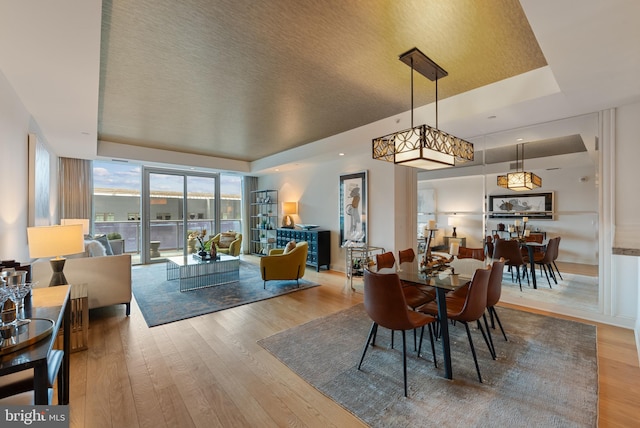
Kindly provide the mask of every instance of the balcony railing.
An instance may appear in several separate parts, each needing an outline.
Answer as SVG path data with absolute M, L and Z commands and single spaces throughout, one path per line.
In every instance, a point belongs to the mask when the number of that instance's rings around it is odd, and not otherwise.
M 149 241 L 160 241 L 160 250 L 181 250 L 184 248 L 185 234 L 182 220 L 151 220 L 150 234 Z M 95 234 L 100 234 L 119 233 L 124 240 L 124 251 L 128 253 L 141 253 L 141 223 L 138 221 L 96 221 L 94 225 Z M 188 220 L 187 227 L 188 232 L 207 230 L 207 235 L 213 234 L 214 228 L 214 219 L 199 219 L 197 220 Z M 240 219 L 225 219 L 220 221 L 220 231 L 241 231 L 242 223 Z

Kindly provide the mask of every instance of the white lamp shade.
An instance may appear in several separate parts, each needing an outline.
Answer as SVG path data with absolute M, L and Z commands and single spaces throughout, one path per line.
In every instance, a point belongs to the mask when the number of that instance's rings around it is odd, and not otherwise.
M 283 202 L 283 214 L 286 215 L 290 215 L 297 214 L 298 210 L 298 203 L 296 202 Z
M 87 219 L 61 219 L 61 225 L 66 225 L 81 224 L 83 227 L 83 234 L 88 236 L 89 232 L 89 220 Z
M 83 224 L 71 224 L 73 225 L 56 226 L 28 227 L 28 241 L 30 258 L 59 257 L 64 255 L 75 254 L 84 251 Z
M 456 226 L 457 224 L 455 216 L 451 216 L 449 217 L 448 218 L 448 225 L 451 226 Z

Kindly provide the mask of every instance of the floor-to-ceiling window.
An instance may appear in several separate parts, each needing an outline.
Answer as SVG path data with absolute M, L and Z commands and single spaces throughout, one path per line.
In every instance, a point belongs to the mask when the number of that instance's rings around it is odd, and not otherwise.
M 206 231 L 207 237 L 221 231 L 242 231 L 242 177 L 237 175 L 171 169 L 147 168 L 133 163 L 94 161 L 94 234 L 119 234 L 125 242 L 125 252 L 132 254 L 133 263 L 145 263 L 164 260 L 166 256 L 187 255 L 194 251 L 194 240 L 188 237 L 195 232 Z

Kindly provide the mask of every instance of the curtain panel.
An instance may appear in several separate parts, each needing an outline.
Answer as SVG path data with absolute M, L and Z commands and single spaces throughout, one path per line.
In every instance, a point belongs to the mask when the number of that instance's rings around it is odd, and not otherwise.
M 92 219 L 93 178 L 92 161 L 88 160 L 59 157 L 59 208 L 60 218 Z

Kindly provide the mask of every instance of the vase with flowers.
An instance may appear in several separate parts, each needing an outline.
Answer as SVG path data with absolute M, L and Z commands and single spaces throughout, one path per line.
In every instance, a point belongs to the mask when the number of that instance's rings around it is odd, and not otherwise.
M 204 239 L 205 239 L 207 233 L 206 229 L 204 229 L 199 232 L 192 232 L 192 234 L 190 234 L 189 238 L 195 238 L 197 241 L 197 245 L 199 249 L 198 255 L 202 258 L 206 258 L 207 256 Z

